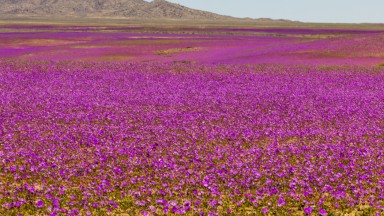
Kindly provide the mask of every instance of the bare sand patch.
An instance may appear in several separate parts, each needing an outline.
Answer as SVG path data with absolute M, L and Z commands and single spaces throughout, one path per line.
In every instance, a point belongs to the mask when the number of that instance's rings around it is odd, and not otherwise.
M 162 50 L 155 51 L 155 54 L 160 55 L 166 55 L 179 53 L 190 52 L 199 51 L 204 49 L 201 47 L 186 47 L 184 48 L 174 48 L 170 49 Z
M 5 43 L 3 44 L 7 47 L 17 48 L 30 47 L 50 46 L 63 45 L 73 44 L 83 42 L 85 41 L 71 40 L 51 39 L 17 39 L 15 40 L 9 40 Z

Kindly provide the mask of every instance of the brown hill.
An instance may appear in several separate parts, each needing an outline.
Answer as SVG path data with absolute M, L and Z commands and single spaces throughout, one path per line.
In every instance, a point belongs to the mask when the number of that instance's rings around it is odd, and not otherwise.
M 134 18 L 158 18 L 181 19 L 205 19 L 209 20 L 216 19 L 230 19 L 233 17 L 224 16 L 204 11 L 187 8 L 181 5 L 168 2 L 164 0 L 156 0 L 149 2 L 142 0 L 0 0 L 0 16 L 3 17 L 85 17 Z

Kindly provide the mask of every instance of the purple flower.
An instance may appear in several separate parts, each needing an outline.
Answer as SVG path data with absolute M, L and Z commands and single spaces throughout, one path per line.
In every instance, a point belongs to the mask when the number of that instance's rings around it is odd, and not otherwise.
M 152 205 L 148 208 L 152 211 L 151 212 L 155 213 L 156 212 L 156 208 Z
M 304 212 L 306 215 L 310 215 L 312 212 L 313 208 L 311 206 L 307 206 L 309 207 L 304 208 Z
M 266 207 L 265 206 L 262 210 L 263 215 L 264 214 L 267 214 L 269 211 L 270 210 Z
M 173 200 L 169 202 L 169 205 L 172 206 L 176 206 L 177 204 L 178 203 L 174 200 Z
M 285 205 L 286 203 L 284 199 L 285 198 L 280 197 L 278 200 L 278 207 L 281 207 Z
M 215 207 L 218 203 L 218 201 L 214 199 L 211 199 L 208 203 L 211 207 Z
M 60 203 L 58 198 L 54 198 L 52 201 L 52 204 L 54 208 L 60 208 Z
M 22 202 L 15 202 L 13 205 L 16 207 L 20 207 L 22 204 Z
M 12 172 L 16 172 L 17 171 L 17 167 L 15 166 L 10 166 L 10 171 Z
M 98 202 L 94 202 L 92 205 L 92 207 L 97 208 L 99 207 L 99 203 Z
M 76 208 L 72 210 L 71 213 L 73 215 L 79 215 L 79 210 Z
M 319 209 L 319 214 L 323 216 L 327 216 L 329 214 L 326 212 L 327 211 L 322 208 Z
M 167 203 L 167 201 L 163 199 L 158 199 L 157 201 L 156 199 L 156 204 L 162 204 L 163 205 Z
M 190 206 L 191 205 L 191 201 L 190 200 L 186 200 L 185 202 L 184 200 L 184 206 Z
M 146 202 L 144 201 L 137 201 L 136 204 L 140 206 L 145 206 L 146 204 Z
M 39 200 L 36 201 L 36 204 L 37 208 L 43 208 L 44 206 L 44 202 L 43 201 L 39 199 Z
M 171 210 L 174 214 L 175 213 L 178 212 L 178 207 L 177 206 L 173 206 Z

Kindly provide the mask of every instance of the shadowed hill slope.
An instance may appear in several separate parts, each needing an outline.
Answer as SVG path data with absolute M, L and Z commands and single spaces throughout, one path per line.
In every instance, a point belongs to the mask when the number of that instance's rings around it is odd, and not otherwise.
M 158 18 L 181 19 L 234 19 L 234 18 L 220 15 L 204 11 L 192 9 L 181 5 L 168 2 L 164 0 L 156 0 L 149 2 L 142 0 L 59 0 L 0 0 L 0 17 L 83 17 L 105 17 L 128 18 Z

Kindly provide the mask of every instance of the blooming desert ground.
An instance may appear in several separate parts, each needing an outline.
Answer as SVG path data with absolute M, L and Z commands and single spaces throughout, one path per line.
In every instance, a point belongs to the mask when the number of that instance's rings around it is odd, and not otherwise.
M 368 30 L 218 28 L 212 29 L 151 29 L 94 27 L 20 26 L 2 26 L 0 37 L 0 209 L 0 215 L 321 215 L 384 215 L 384 66 L 384 32 Z

